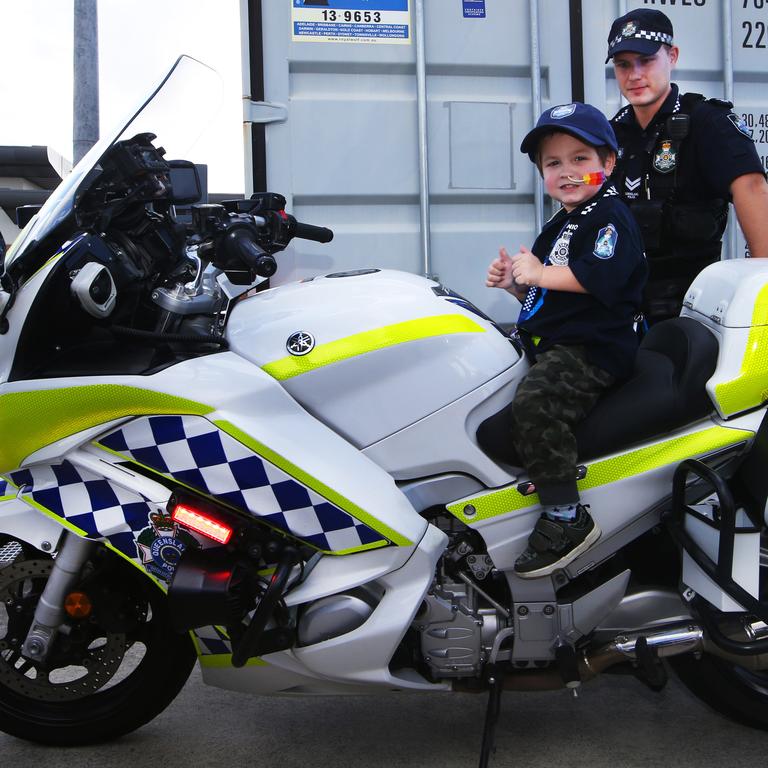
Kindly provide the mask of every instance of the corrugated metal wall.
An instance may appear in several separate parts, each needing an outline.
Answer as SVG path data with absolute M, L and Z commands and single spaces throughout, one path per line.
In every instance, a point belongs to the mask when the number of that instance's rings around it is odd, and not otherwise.
M 406 40 L 353 42 L 296 35 L 299 18 L 328 18 L 330 13 L 305 0 L 246 0 L 253 17 L 259 6 L 263 47 L 263 97 L 252 83 L 252 92 L 267 104 L 254 109 L 255 120 L 265 120 L 266 187 L 287 195 L 290 209 L 302 220 L 332 227 L 337 238 L 327 246 L 299 243 L 282 260 L 279 282 L 339 269 L 376 266 L 431 273 L 500 320 L 513 320 L 518 308 L 507 296 L 484 288 L 485 269 L 502 243 L 511 249 L 532 242 L 543 217 L 551 213 L 550 202 L 542 201 L 534 166 L 519 151 L 519 143 L 541 110 L 580 95 L 611 115 L 621 106 L 611 66 L 604 64 L 607 34 L 612 18 L 634 7 L 658 7 L 671 16 L 682 55 L 675 78 L 683 89 L 733 99 L 752 127 L 763 158 L 768 144 L 768 0 L 648 0 L 639 3 L 614 0 L 365 0 L 330 0 L 329 9 L 337 6 L 387 12 L 408 5 L 410 20 Z M 732 252 L 743 256 L 745 246 L 739 233 Z

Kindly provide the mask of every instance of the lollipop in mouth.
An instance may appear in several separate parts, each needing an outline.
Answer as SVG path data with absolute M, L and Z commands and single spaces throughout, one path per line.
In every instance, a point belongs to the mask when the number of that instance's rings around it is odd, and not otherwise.
M 573 183 L 589 185 L 602 185 L 605 181 L 606 177 L 604 171 L 588 173 L 580 177 L 567 176 L 568 180 Z

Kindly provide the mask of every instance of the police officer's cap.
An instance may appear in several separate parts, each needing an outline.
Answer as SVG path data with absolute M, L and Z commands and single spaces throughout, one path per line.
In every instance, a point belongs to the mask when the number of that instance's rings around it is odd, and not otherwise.
M 612 127 L 604 114 L 590 104 L 575 102 L 570 104 L 556 106 L 543 112 L 534 128 L 524 138 L 520 148 L 521 152 L 527 153 L 531 161 L 535 162 L 539 142 L 541 137 L 554 131 L 568 133 L 592 146 L 606 146 L 618 153 L 617 139 Z
M 636 9 L 616 19 L 611 26 L 608 38 L 608 48 L 606 64 L 615 54 L 626 51 L 649 55 L 656 53 L 662 44 L 673 45 L 673 27 L 671 21 L 663 12 L 652 9 Z

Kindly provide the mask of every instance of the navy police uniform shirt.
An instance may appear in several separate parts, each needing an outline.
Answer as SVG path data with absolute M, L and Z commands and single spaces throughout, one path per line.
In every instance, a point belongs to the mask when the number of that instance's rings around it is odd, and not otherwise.
M 681 98 L 677 84 L 672 83 L 670 93 L 648 126 L 644 130 L 638 124 L 631 106 L 623 107 L 611 121 L 620 146 L 617 167 L 612 178 L 617 181 L 618 192 L 628 201 L 654 196 L 654 177 L 676 173 L 678 177 L 676 197 L 682 202 L 730 198 L 730 184 L 739 176 L 749 173 L 765 173 L 748 129 L 742 118 L 731 111 L 727 103 L 716 100 L 699 100 L 690 112 L 690 125 L 688 134 L 682 141 L 677 158 L 665 130 L 666 119 L 681 110 Z
M 518 328 L 533 356 L 556 345 L 583 346 L 591 363 L 619 378 L 630 376 L 638 343 L 634 325 L 647 275 L 647 269 L 640 231 L 628 208 L 609 181 L 596 194 L 569 213 L 563 208 L 548 221 L 533 246 L 532 251 L 545 265 L 569 266 L 575 277 L 588 293 L 584 294 L 532 287 L 527 292 L 518 321 Z

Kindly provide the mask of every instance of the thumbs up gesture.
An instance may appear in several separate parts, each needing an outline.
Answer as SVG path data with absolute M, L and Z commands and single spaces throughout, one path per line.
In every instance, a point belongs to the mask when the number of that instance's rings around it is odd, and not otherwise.
M 512 274 L 513 262 L 506 249 L 502 246 L 499 251 L 499 255 L 489 266 L 486 281 L 486 287 L 508 289 L 514 286 L 514 280 Z

